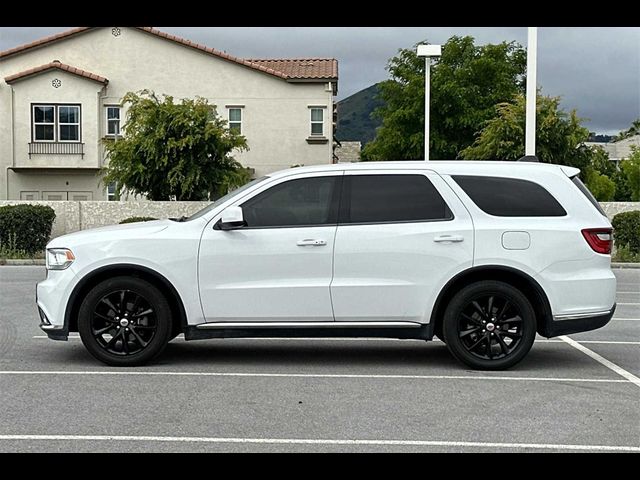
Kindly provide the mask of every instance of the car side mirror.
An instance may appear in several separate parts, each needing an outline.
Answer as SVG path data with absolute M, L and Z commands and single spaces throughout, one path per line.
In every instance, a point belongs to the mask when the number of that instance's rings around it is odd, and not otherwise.
M 238 206 L 232 206 L 225 209 L 222 213 L 221 219 L 215 224 L 214 228 L 217 229 L 227 231 L 232 230 L 239 229 L 247 225 L 246 221 L 244 221 L 242 208 Z

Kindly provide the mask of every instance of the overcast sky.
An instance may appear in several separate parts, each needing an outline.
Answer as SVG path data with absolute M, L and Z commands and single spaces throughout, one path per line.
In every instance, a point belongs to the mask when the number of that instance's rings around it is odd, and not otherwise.
M 336 57 L 339 61 L 339 100 L 388 77 L 385 67 L 389 58 L 395 55 L 398 49 L 410 47 L 420 41 L 427 40 L 431 43 L 444 43 L 451 35 L 473 35 L 480 44 L 514 40 L 526 46 L 527 27 L 311 27 L 156 27 L 162 30 L 196 41 L 241 57 Z M 545 27 L 538 30 L 538 85 L 542 87 L 544 94 L 563 96 L 563 107 L 570 109 L 576 108 L 580 116 L 590 118 L 584 125 L 599 133 L 616 133 L 620 130 L 628 128 L 633 120 L 640 117 L 640 28 L 628 27 Z M 35 28 L 1 27 L 0 32 L 0 50 L 10 48 L 65 29 L 61 27 L 41 27 Z

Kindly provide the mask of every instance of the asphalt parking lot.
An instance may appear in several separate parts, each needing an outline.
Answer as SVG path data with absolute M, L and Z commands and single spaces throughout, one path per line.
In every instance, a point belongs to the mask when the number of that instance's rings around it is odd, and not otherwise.
M 34 284 L 44 277 L 44 267 L 1 267 L 0 275 L 0 452 L 125 451 L 260 451 L 363 452 L 412 451 L 640 451 L 640 270 L 618 270 L 618 308 L 613 321 L 602 329 L 561 339 L 539 339 L 525 360 L 507 372 L 475 372 L 457 363 L 441 342 L 361 339 L 230 339 L 187 342 L 177 337 L 156 364 L 143 368 L 117 369 L 97 363 L 85 350 L 77 336 L 68 342 L 49 341 L 39 329 L 34 299 Z

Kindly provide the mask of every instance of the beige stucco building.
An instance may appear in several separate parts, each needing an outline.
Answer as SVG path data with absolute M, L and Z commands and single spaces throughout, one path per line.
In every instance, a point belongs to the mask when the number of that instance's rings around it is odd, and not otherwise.
M 242 59 L 150 28 L 118 27 L 78 28 L 0 53 L 0 200 L 106 200 L 109 196 L 107 187 L 100 180 L 99 171 L 106 161 L 101 141 L 108 137 L 116 138 L 125 119 L 126 112 L 119 105 L 126 92 L 146 89 L 180 98 L 204 97 L 217 106 L 217 111 L 246 137 L 251 150 L 235 155 L 243 165 L 255 169 L 256 176 L 292 166 L 331 163 L 333 159 L 333 99 L 337 91 L 338 72 L 336 59 Z

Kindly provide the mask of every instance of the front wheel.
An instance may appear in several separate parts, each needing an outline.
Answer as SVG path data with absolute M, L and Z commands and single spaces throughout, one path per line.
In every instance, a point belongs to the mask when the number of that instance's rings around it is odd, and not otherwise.
M 113 366 L 134 366 L 146 363 L 161 353 L 169 341 L 172 323 L 169 306 L 164 296 L 155 286 L 140 278 L 123 276 L 106 280 L 97 285 L 87 294 L 79 309 L 78 330 L 83 343 L 89 352 L 100 361 Z
M 505 283 L 497 281 L 485 281 L 472 284 L 464 288 L 455 295 L 447 307 L 443 321 L 443 334 L 448 348 L 456 358 L 474 369 L 487 370 L 500 370 L 509 368 L 523 359 L 530 350 L 536 336 L 536 320 L 535 313 L 529 301 L 521 291 Z

